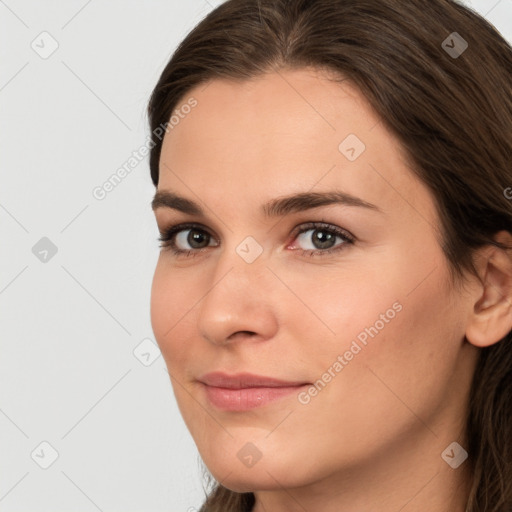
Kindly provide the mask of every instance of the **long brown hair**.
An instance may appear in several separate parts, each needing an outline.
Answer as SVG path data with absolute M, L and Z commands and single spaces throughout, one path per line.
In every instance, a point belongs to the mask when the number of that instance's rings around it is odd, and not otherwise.
M 512 231 L 512 193 L 507 193 L 507 187 L 512 186 L 512 48 L 492 25 L 468 7 L 450 0 L 228 0 L 210 13 L 183 40 L 164 69 L 149 101 L 148 110 L 153 145 L 150 156 L 150 171 L 154 186 L 158 185 L 162 125 L 172 130 L 171 116 L 192 88 L 216 78 L 250 79 L 267 72 L 311 66 L 336 72 L 333 76 L 350 80 L 366 97 L 384 124 L 401 142 L 412 172 L 429 188 L 435 200 L 442 230 L 440 243 L 449 263 L 453 284 L 463 284 L 466 270 L 477 277 L 473 259 L 475 249 L 488 244 L 507 249 L 492 238 L 500 230 Z M 472 469 L 472 482 L 467 507 L 468 512 L 510 512 L 512 506 L 512 348 L 510 332 L 502 341 L 481 350 L 471 390 L 467 421 L 468 459 Z M 255 500 L 253 493 L 235 493 L 215 481 L 200 512 L 250 512 Z

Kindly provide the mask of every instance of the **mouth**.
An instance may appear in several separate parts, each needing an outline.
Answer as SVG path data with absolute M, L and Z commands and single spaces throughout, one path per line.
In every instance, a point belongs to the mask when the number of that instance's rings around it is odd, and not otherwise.
M 299 392 L 312 384 L 302 381 L 287 381 L 264 376 L 246 373 L 231 375 L 220 372 L 214 372 L 205 375 L 199 379 L 205 392 L 206 397 L 211 404 L 220 410 L 229 411 L 244 411 L 269 404 Z

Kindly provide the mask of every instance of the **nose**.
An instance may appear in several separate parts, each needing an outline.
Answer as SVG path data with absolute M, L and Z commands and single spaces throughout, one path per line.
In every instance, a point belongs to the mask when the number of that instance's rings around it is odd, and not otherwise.
M 212 344 L 223 345 L 242 340 L 261 341 L 274 337 L 278 326 L 275 304 L 272 303 L 272 284 L 276 285 L 272 272 L 267 268 L 265 258 L 261 257 L 251 263 L 244 261 L 234 249 L 220 256 L 214 271 L 205 295 L 198 307 L 197 325 L 201 336 Z

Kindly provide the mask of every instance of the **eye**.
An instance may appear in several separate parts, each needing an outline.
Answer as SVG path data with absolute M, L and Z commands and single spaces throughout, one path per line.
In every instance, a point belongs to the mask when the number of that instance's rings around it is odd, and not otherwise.
M 187 223 L 173 226 L 166 230 L 160 232 L 160 236 L 158 240 L 161 242 L 160 247 L 164 249 L 170 249 L 175 255 L 193 256 L 204 248 L 210 246 L 209 242 L 212 240 L 212 236 L 198 224 Z M 186 244 L 191 246 L 190 250 L 186 248 Z M 185 248 L 179 247 L 184 246 Z
M 341 250 L 348 244 L 353 244 L 356 238 L 346 231 L 336 226 L 321 222 L 313 222 L 302 226 L 298 233 L 297 240 L 310 246 L 305 250 L 299 248 L 295 250 L 300 250 L 302 255 L 315 256 L 322 256 L 337 251 Z M 342 242 L 336 245 L 336 239 L 340 239 Z
M 298 240 L 303 244 L 310 245 L 310 248 L 304 249 L 292 247 L 292 249 L 299 250 L 302 255 L 313 256 L 322 256 L 342 249 L 348 244 L 354 244 L 355 237 L 341 228 L 322 222 L 311 222 L 302 225 L 296 233 L 294 240 Z M 159 242 L 162 249 L 169 250 L 177 256 L 194 257 L 210 246 L 215 246 L 219 244 L 208 231 L 199 224 L 187 223 L 173 226 L 160 232 Z M 336 239 L 342 240 L 336 246 Z M 217 242 L 211 245 L 212 241 Z

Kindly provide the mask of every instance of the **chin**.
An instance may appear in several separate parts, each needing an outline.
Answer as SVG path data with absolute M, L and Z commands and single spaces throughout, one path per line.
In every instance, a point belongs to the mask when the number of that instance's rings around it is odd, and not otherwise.
M 289 484 L 287 482 L 283 482 L 278 476 L 274 478 L 264 471 L 258 474 L 248 475 L 235 474 L 234 469 L 233 472 L 228 478 L 221 479 L 223 477 L 214 475 L 215 479 L 225 487 L 237 493 L 243 493 L 259 491 L 266 491 L 282 489 L 282 487 L 289 488 Z
M 275 490 L 283 487 L 288 488 L 300 487 L 308 483 L 307 475 L 300 474 L 295 470 L 290 472 L 290 468 L 295 468 L 300 467 L 300 461 L 288 461 L 282 458 L 276 458 L 273 460 L 268 460 L 264 462 L 263 458 L 251 467 L 247 467 L 237 459 L 235 464 L 227 464 L 225 458 L 221 464 L 206 464 L 209 471 L 217 481 L 230 490 L 241 493 L 263 490 Z

